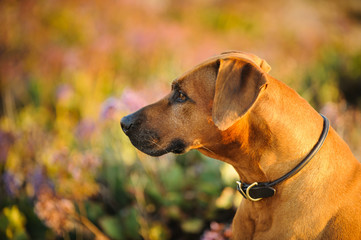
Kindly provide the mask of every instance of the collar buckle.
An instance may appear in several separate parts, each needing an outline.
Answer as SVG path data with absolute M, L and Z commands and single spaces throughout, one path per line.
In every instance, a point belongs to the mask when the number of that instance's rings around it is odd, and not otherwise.
M 250 193 L 250 191 L 253 187 L 258 185 L 258 183 L 256 182 L 253 183 L 246 188 L 246 192 L 245 193 L 242 187 L 242 182 L 238 181 L 237 180 L 238 187 L 237 187 L 239 192 L 241 193 L 244 198 L 252 201 L 255 202 L 260 200 L 264 198 L 253 198 L 251 197 L 249 191 Z

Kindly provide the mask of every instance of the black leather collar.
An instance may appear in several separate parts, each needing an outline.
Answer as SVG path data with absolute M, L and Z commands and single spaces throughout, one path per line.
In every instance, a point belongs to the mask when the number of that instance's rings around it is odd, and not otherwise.
M 322 146 L 327 136 L 329 129 L 329 121 L 326 117 L 321 114 L 324 120 L 323 125 L 323 130 L 320 137 L 318 141 L 312 149 L 304 159 L 294 168 L 289 172 L 283 176 L 271 182 L 261 182 L 259 183 L 255 182 L 251 184 L 244 183 L 240 181 L 237 181 L 238 186 L 237 187 L 238 191 L 241 193 L 244 198 L 253 201 L 258 201 L 264 198 L 270 197 L 274 195 L 276 191 L 273 187 L 278 184 L 294 175 L 300 171 L 314 156 L 319 150 Z

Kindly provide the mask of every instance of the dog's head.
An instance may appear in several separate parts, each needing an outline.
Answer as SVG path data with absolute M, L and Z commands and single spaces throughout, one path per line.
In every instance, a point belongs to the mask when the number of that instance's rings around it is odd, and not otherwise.
M 172 91 L 166 96 L 157 102 L 147 106 L 134 113 L 122 118 L 121 127 L 134 146 L 145 153 L 154 156 L 159 156 L 169 152 L 178 153 L 183 153 L 191 149 L 196 149 L 202 147 L 208 148 L 218 140 L 225 131 L 238 121 L 252 106 L 257 99 L 262 88 L 266 83 L 265 73 L 270 70 L 269 65 L 263 60 L 254 55 L 240 52 L 227 52 L 212 58 L 204 62 L 177 79 L 172 84 Z

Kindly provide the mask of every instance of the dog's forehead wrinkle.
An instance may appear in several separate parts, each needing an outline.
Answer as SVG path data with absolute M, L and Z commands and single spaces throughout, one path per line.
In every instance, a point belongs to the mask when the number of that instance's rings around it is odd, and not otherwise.
M 186 79 L 182 78 L 177 78 L 177 79 L 173 81 L 172 86 L 172 90 L 179 90 L 184 88 L 184 80 Z
M 179 87 L 179 85 L 178 80 L 174 80 L 171 85 L 172 90 L 180 88 Z

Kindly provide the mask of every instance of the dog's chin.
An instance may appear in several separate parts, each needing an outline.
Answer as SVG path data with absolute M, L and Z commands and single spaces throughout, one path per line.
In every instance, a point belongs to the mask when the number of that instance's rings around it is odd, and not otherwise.
M 158 157 L 168 153 L 181 154 L 186 153 L 188 148 L 187 144 L 182 140 L 180 139 L 175 139 L 170 142 L 167 147 L 162 149 L 155 145 L 150 146 L 149 144 L 143 144 L 139 143 L 135 144 L 133 143 L 134 146 L 141 151 L 146 154 L 154 157 Z

